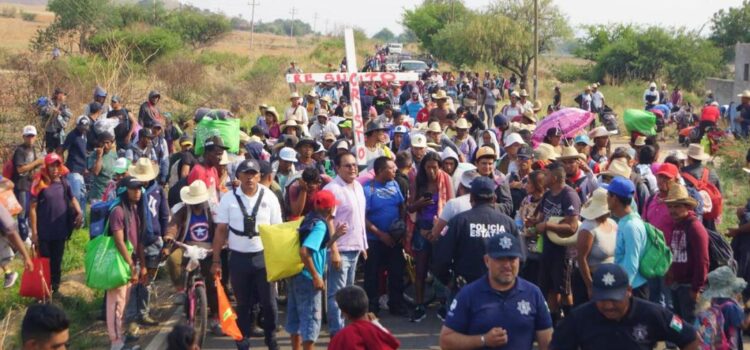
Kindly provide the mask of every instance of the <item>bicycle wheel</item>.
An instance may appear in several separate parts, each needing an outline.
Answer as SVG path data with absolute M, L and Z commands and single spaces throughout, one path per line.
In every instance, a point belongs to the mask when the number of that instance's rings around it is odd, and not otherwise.
M 206 291 L 204 285 L 196 285 L 193 290 L 193 296 L 195 303 L 193 317 L 193 323 L 192 325 L 196 334 L 196 343 L 199 347 L 203 347 L 206 335 L 208 323 L 208 309 Z

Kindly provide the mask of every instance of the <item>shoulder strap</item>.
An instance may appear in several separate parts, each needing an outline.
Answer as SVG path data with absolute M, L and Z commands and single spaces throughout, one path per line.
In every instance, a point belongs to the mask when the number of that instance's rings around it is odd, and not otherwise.
M 232 186 L 232 193 L 234 196 L 238 204 L 243 215 L 243 216 L 247 216 L 247 212 L 245 207 L 240 197 L 236 194 L 236 189 L 238 189 L 234 186 Z
M 254 217 L 257 216 L 258 210 L 259 212 L 260 205 L 263 199 L 264 193 L 265 192 L 263 188 L 261 188 L 260 191 L 258 198 L 254 206 L 253 211 L 251 215 L 252 216 Z
M 703 168 L 703 172 L 701 180 L 702 182 L 707 183 L 709 182 L 709 169 L 705 167 Z
M 698 180 L 689 173 L 687 172 L 683 172 L 682 174 L 683 178 L 684 178 L 690 182 L 695 188 L 697 186 Z

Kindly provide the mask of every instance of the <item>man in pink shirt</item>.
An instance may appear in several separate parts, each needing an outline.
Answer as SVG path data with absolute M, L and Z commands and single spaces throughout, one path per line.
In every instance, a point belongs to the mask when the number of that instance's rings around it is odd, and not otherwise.
M 367 244 L 365 219 L 366 201 L 362 186 L 356 179 L 358 175 L 358 166 L 356 157 L 350 153 L 342 153 L 334 159 L 335 168 L 338 176 L 323 188 L 332 192 L 340 203 L 334 216 L 334 222 L 336 226 L 343 224 L 347 225 L 346 233 L 335 242 L 338 249 L 338 254 L 332 251 L 329 262 L 327 284 L 328 312 L 327 312 L 329 331 L 331 338 L 344 327 L 344 320 L 335 300 L 336 293 L 342 288 L 354 284 L 357 260 L 361 252 L 366 259 Z
M 679 170 L 675 165 L 668 163 L 664 163 L 659 168 L 656 174 L 658 190 L 660 190 L 648 198 L 644 206 L 641 215 L 643 220 L 653 225 L 664 233 L 666 243 L 669 245 L 671 241 L 671 234 L 675 224 L 669 213 L 668 207 L 664 201 L 668 194 L 670 185 L 678 181 Z
M 209 204 L 215 213 L 220 197 L 220 179 L 218 173 L 218 168 L 223 154 L 228 148 L 224 144 L 220 136 L 212 136 L 205 140 L 204 145 L 204 149 L 203 162 L 196 164 L 191 170 L 186 181 L 188 186 L 193 182 L 197 180 L 202 180 L 207 186 L 209 190 Z

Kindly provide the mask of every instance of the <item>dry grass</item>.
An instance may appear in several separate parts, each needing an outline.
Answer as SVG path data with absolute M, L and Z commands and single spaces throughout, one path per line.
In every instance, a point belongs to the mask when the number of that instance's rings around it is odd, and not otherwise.
M 0 8 L 10 7 L 17 8 L 19 12 L 23 11 L 37 15 L 35 22 L 23 21 L 19 15 L 14 18 L 0 18 L 0 47 L 16 53 L 28 50 L 30 38 L 31 40 L 35 34 L 37 29 L 43 28 L 50 24 L 54 18 L 53 13 L 46 11 L 45 6 L 34 6 L 9 3 L 0 3 Z

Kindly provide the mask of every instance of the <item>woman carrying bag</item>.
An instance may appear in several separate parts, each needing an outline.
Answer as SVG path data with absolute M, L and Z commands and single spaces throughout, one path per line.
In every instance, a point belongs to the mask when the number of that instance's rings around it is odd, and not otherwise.
M 44 157 L 44 167 L 34 178 L 31 189 L 31 205 L 29 215 L 32 241 L 38 250 L 41 256 L 50 259 L 51 289 L 53 293 L 58 292 L 61 278 L 61 266 L 66 242 L 70 237 L 75 227 L 80 227 L 83 218 L 81 209 L 77 200 L 72 194 L 70 186 L 62 177 L 68 173 L 68 169 L 64 166 L 59 155 L 55 153 L 51 153 Z

